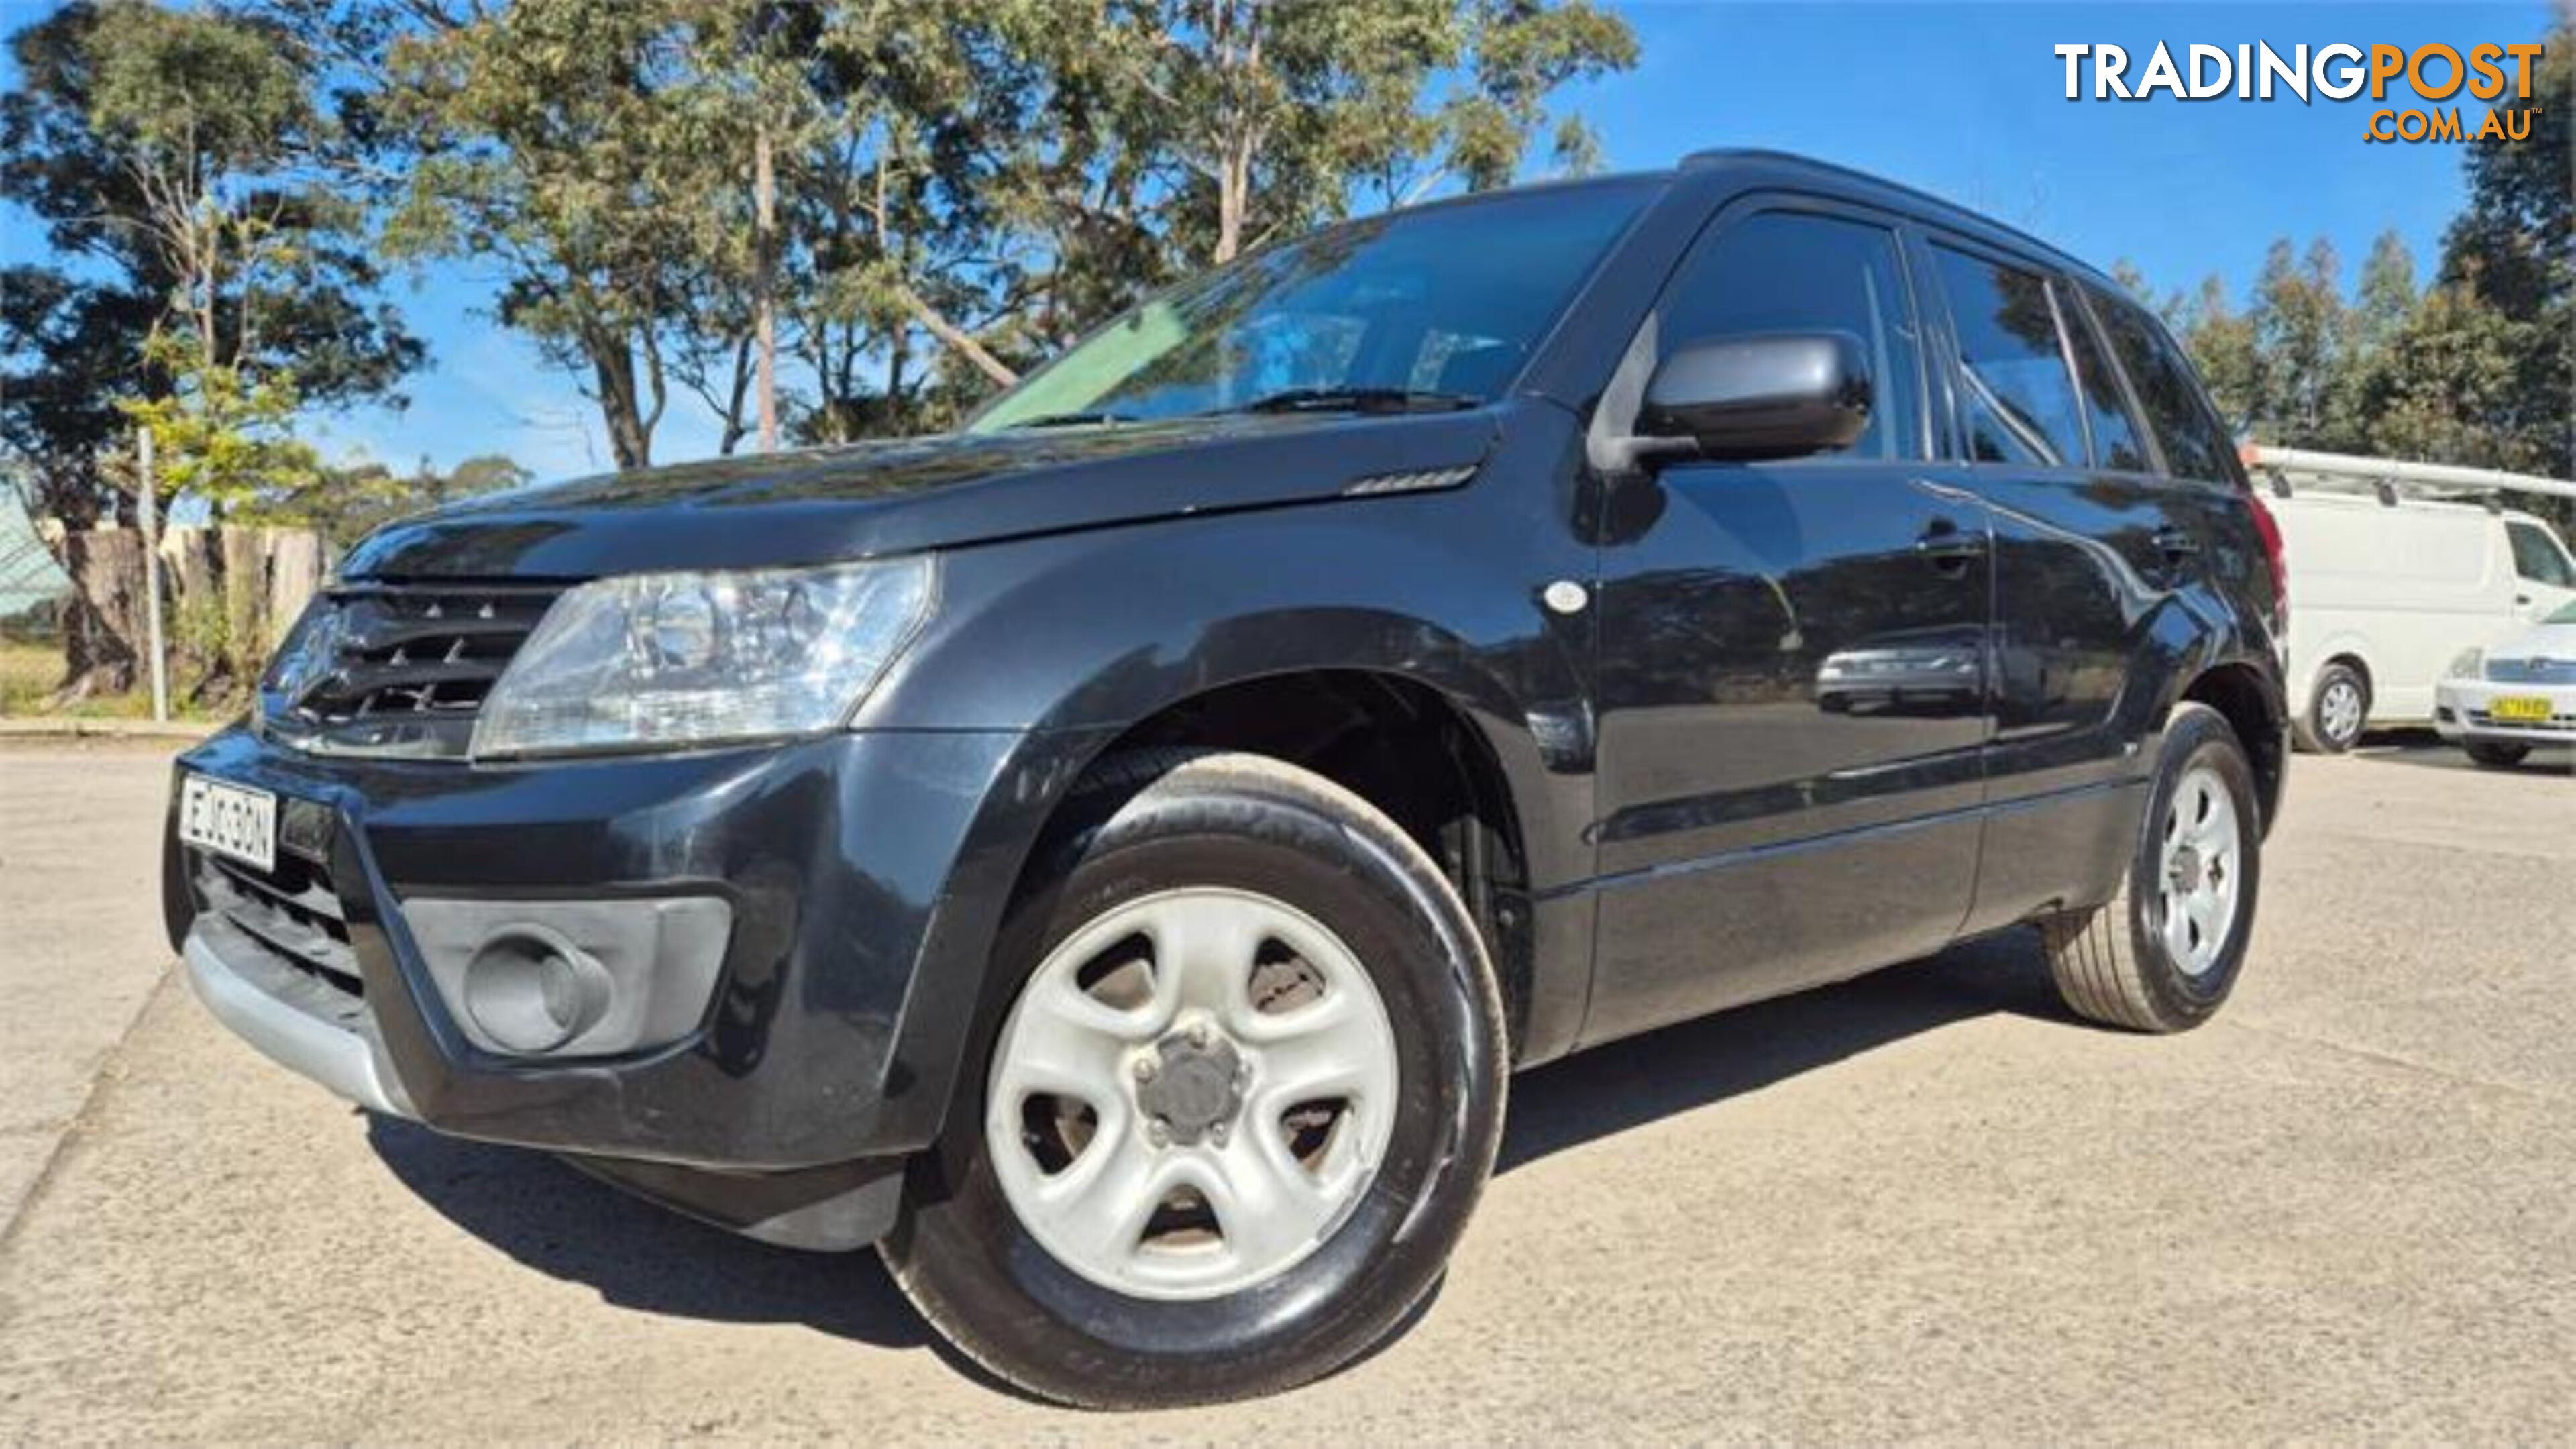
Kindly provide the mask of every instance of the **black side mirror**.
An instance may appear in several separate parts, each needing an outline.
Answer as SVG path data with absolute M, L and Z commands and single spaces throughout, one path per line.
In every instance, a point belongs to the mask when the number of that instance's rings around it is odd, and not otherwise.
M 1795 457 L 1849 446 L 1866 428 L 1874 396 L 1866 352 L 1859 337 L 1839 331 L 1732 336 L 1690 344 L 1667 355 L 1651 375 L 1638 414 L 1637 430 L 1646 437 L 1688 441 L 1702 458 L 1738 460 Z

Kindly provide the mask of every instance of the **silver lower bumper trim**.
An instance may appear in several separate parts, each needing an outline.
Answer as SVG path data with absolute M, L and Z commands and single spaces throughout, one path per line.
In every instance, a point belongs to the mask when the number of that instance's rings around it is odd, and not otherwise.
M 192 992 L 221 1023 L 268 1058 L 373 1111 L 409 1118 L 417 1116 L 369 1030 L 332 1019 L 354 1015 L 332 989 L 267 956 L 265 950 L 219 921 L 200 918 L 184 942 L 183 953 Z

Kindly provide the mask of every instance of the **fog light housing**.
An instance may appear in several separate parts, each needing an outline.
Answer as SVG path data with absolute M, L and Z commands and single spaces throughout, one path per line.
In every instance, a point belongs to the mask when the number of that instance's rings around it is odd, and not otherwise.
M 732 910 L 725 898 L 702 895 L 585 900 L 485 900 L 409 895 L 400 906 L 410 937 L 452 1022 L 473 1048 L 496 1055 L 564 1059 L 612 1056 L 667 1047 L 701 1030 L 709 1015 L 731 936 Z
M 598 1024 L 607 1014 L 615 985 L 605 965 L 557 932 L 540 926 L 508 928 L 484 942 L 466 965 L 463 979 L 465 1008 L 481 1031 L 506 1050 L 531 1053 L 554 1051 Z

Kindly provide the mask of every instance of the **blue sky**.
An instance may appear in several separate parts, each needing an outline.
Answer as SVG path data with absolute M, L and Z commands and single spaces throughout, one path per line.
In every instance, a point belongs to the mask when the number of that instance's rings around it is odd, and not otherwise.
M 2378 233 L 2395 227 L 2428 273 L 2463 192 L 2459 146 L 2366 144 L 2370 101 L 2066 101 L 2056 44 L 2114 42 L 2130 51 L 2133 77 L 2155 44 L 2291 45 L 2521 42 L 2541 39 L 2551 19 L 2546 4 L 1654 4 L 1623 5 L 1643 44 L 1640 67 L 1564 96 L 1594 123 L 1613 169 L 1657 167 L 1701 146 L 1740 145 L 1793 149 L 1882 174 L 1974 206 L 2104 266 L 2129 257 L 2163 290 L 2191 286 L 2214 271 L 2240 294 L 2275 236 L 2332 239 L 2352 271 Z M 311 420 L 326 452 L 446 466 L 479 452 L 506 452 L 547 477 L 606 467 L 609 458 L 592 408 L 571 381 L 486 317 L 491 278 L 457 264 L 396 284 L 394 296 L 433 349 L 433 367 L 410 382 L 408 411 L 372 409 Z M 674 399 L 655 441 L 658 462 L 713 452 L 715 421 L 686 397 Z M 15 208 L 0 207 L 0 239 L 13 262 L 42 252 L 42 237 Z M 0 0 L 0 17 L 12 28 L 39 11 L 22 0 Z M 2473 125 L 2485 103 L 2457 98 Z

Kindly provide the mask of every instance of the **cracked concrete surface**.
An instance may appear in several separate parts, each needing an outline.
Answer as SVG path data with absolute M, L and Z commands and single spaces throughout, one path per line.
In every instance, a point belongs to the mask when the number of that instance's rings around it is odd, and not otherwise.
M 2064 1020 L 2025 940 L 1991 940 L 1865 980 L 1660 1033 L 1521 1077 L 1503 1166 L 1435 1304 L 1385 1352 L 1317 1386 L 1260 1404 L 1137 1419 L 1065 1414 L 1000 1393 L 934 1349 L 871 1258 L 813 1259 L 758 1247 L 636 1205 L 548 1160 L 367 1119 L 255 1058 L 170 984 L 151 891 L 164 764 L 136 751 L 0 751 L 0 1024 L 0 1438 L 535 1440 L 732 1438 L 1537 1442 L 1555 1440 L 2544 1440 L 2576 1423 L 2576 781 L 2558 767 L 2488 774 L 2426 744 L 2296 763 L 2246 980 L 2220 1021 L 2187 1037 L 2149 1041 Z

